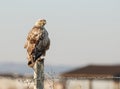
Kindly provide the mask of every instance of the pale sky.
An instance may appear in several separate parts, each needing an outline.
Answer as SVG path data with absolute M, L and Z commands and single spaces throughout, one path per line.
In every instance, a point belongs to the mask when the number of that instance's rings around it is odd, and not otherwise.
M 45 58 L 45 64 L 56 65 L 61 65 L 76 66 L 92 64 L 120 64 L 120 0 L 1 0 L 0 3 L 0 44 L 1 42 L 0 49 L 0 62 L 6 62 L 27 63 L 26 55 L 26 51 L 23 47 L 26 40 L 26 37 L 28 33 L 33 26 L 36 20 L 40 19 L 44 19 L 43 18 L 47 20 L 46 29 L 48 30 L 50 39 L 51 39 L 51 44 L 50 49 L 51 50 L 47 51 L 47 54 Z

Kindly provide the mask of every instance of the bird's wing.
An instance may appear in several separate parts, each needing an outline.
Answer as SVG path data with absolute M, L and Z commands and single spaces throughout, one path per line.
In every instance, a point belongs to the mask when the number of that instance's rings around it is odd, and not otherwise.
M 33 28 L 28 34 L 26 43 L 25 44 L 24 48 L 27 48 L 28 44 L 28 42 L 31 44 L 36 44 L 37 43 L 39 39 L 42 34 L 42 33 L 39 28 Z

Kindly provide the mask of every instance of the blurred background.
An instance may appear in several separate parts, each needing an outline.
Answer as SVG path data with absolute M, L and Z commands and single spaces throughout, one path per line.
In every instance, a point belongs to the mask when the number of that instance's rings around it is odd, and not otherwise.
M 1 42 L 0 51 L 0 72 L 11 72 L 25 74 L 31 74 L 33 73 L 32 69 L 27 66 L 26 51 L 23 47 L 26 40 L 26 37 L 28 33 L 33 26 L 37 19 L 43 19 L 43 18 L 47 20 L 46 29 L 48 30 L 50 39 L 51 39 L 51 44 L 50 49 L 47 53 L 45 60 L 46 71 L 50 71 L 53 70 L 58 72 L 62 72 L 73 68 L 85 66 L 91 64 L 100 64 L 109 65 L 120 64 L 120 34 L 120 5 L 120 1 L 118 0 L 62 0 L 14 0 L 10 1 L 6 0 L 1 0 L 0 3 L 0 44 Z
M 97 65 L 120 65 L 120 0 L 1 0 L 0 3 L 0 85 L 0 89 L 33 89 L 33 79 L 31 75 L 33 75 L 33 70 L 27 66 L 27 57 L 26 59 L 27 54 L 24 48 L 24 44 L 28 33 L 34 25 L 35 22 L 39 19 L 46 19 L 47 23 L 45 27 L 49 33 L 49 36 L 51 40 L 51 44 L 50 49 L 47 53 L 45 59 L 45 75 L 51 78 L 56 74 L 65 72 L 77 68 L 81 68 L 85 66 L 94 64 Z M 119 81 L 109 80 L 105 81 L 97 80 L 99 81 L 83 80 L 76 80 L 74 81 L 70 80 L 65 83 L 63 81 L 54 83 L 60 88 L 55 89 L 64 89 L 61 83 L 67 84 L 67 89 L 96 89 L 94 88 L 101 89 L 119 89 L 120 85 Z M 48 79 L 53 82 L 47 82 L 45 88 L 46 89 L 52 89 L 54 79 Z M 118 78 L 119 73 L 115 74 Z M 113 73 L 112 77 L 114 77 L 114 70 Z M 106 76 L 110 76 L 108 73 Z M 119 70 L 116 71 L 119 72 Z M 93 72 L 94 74 L 94 69 Z M 69 71 L 68 74 L 69 76 Z

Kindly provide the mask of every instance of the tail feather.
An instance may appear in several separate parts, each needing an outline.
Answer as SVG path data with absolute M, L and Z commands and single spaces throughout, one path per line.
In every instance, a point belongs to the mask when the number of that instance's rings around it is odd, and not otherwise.
M 40 57 L 42 56 L 42 52 L 39 52 L 35 54 L 34 58 L 34 62 Z
M 32 53 L 34 62 L 43 55 L 45 54 L 45 50 L 43 49 L 40 50 L 36 48 L 35 49 Z

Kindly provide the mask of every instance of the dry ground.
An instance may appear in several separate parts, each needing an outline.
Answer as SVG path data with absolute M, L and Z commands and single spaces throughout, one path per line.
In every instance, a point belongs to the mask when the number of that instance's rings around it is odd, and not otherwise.
M 34 89 L 34 85 L 33 80 L 31 83 L 31 80 L 27 79 L 18 79 L 4 78 L 0 78 L 0 89 Z M 55 82 L 51 81 L 48 80 L 44 82 L 45 86 L 44 84 L 44 89 L 53 89 L 54 86 L 54 89 L 64 89 L 63 83 L 59 81 L 53 81 Z

